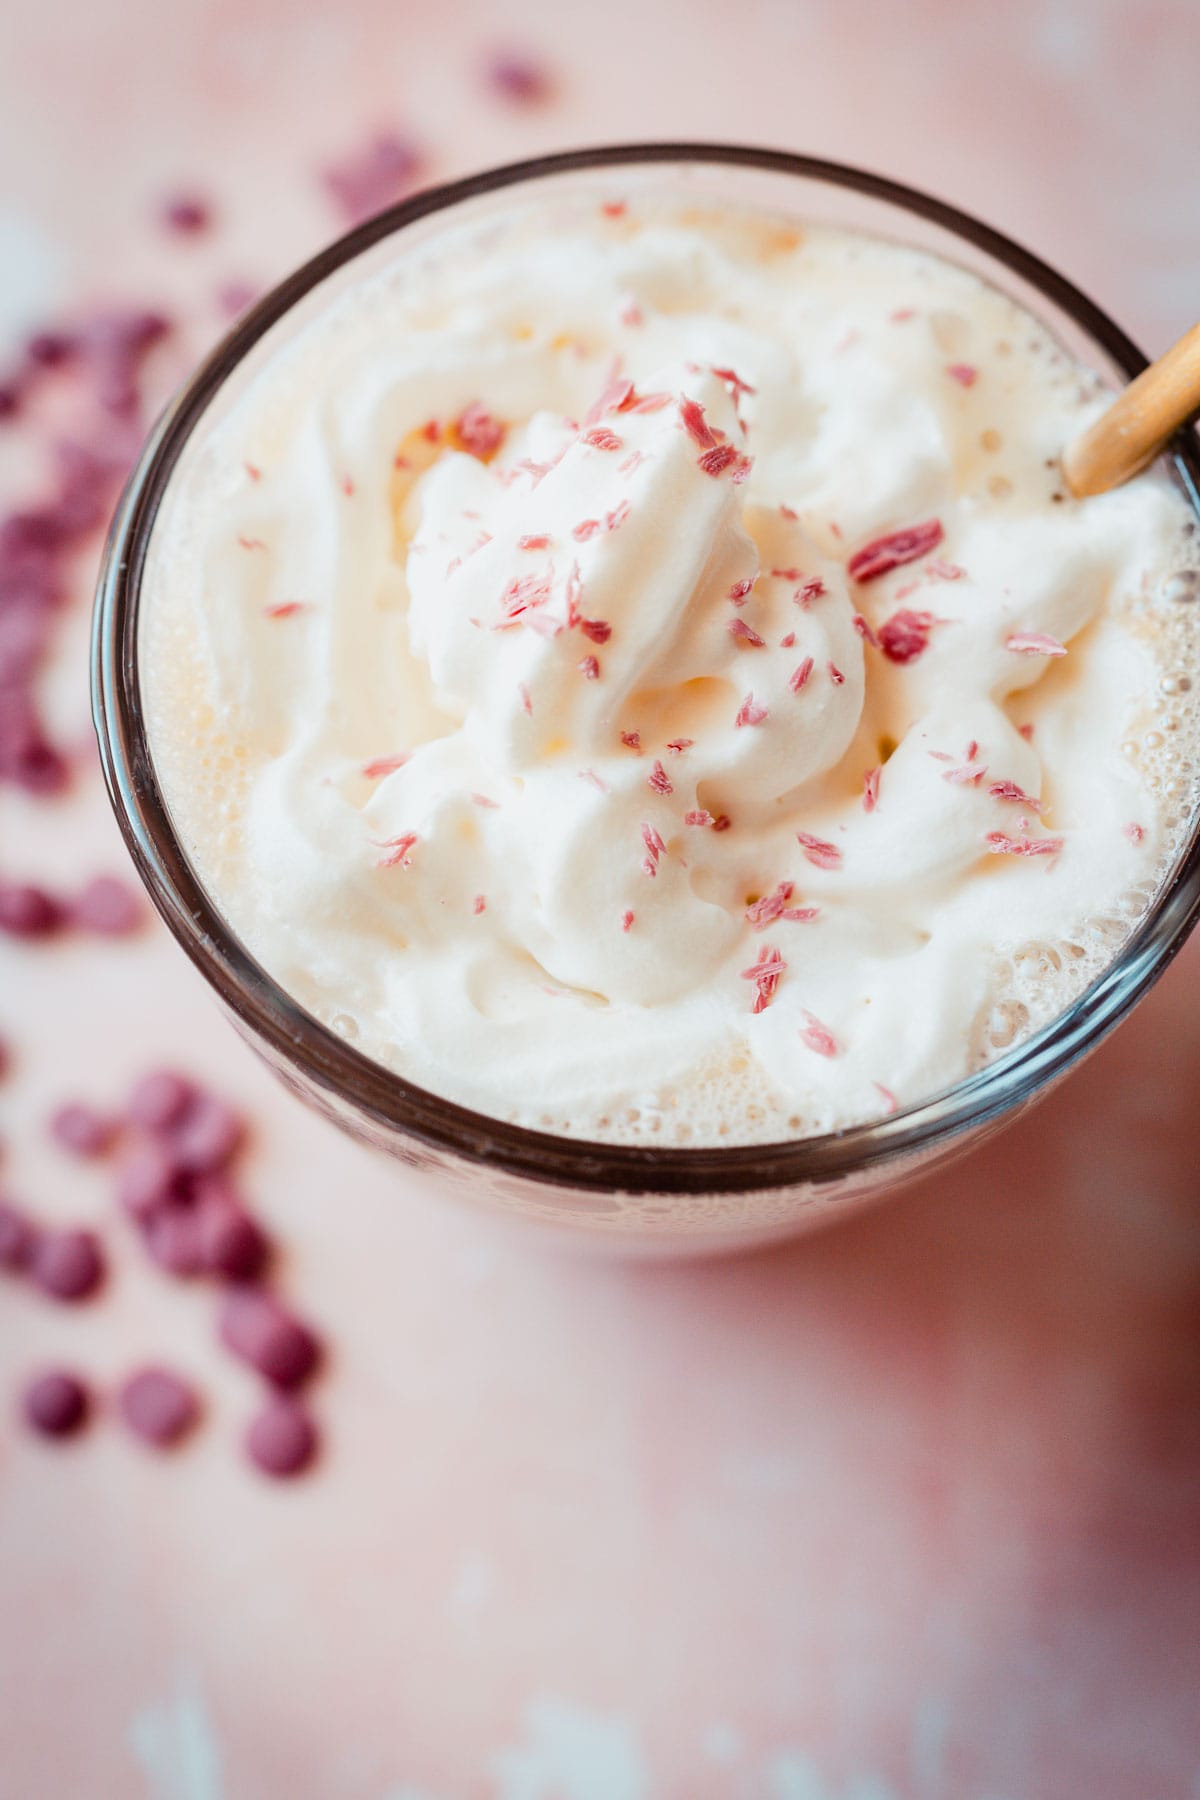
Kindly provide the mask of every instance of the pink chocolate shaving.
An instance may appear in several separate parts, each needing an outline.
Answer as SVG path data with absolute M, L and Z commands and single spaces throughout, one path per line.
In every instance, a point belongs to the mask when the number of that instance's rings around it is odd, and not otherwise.
M 864 546 L 847 563 L 847 572 L 853 580 L 863 583 L 874 580 L 925 555 L 941 542 L 944 534 L 940 520 L 932 519 L 919 524 L 883 535 Z
M 465 449 L 470 453 L 481 458 L 489 456 L 498 449 L 505 436 L 505 427 L 478 401 L 465 408 L 456 421 L 456 429 Z
M 821 1056 L 832 1058 L 838 1054 L 839 1047 L 833 1034 L 817 1017 L 805 1009 L 801 1009 L 805 1024 L 799 1035 L 801 1041 L 805 1046 Z
M 974 762 L 969 762 L 963 765 L 954 766 L 943 771 L 942 779 L 950 784 L 978 786 L 987 774 L 986 765 Z
M 765 640 L 742 617 L 735 617 L 728 621 L 727 628 L 729 632 L 734 638 L 751 647 L 765 647 Z
M 741 972 L 741 978 L 754 982 L 756 989 L 752 1010 L 753 1015 L 763 1012 L 774 997 L 781 978 L 787 966 L 777 948 L 763 945 L 753 966 Z
M 1067 655 L 1066 647 L 1058 640 L 1047 634 L 1035 632 L 1018 632 L 1010 635 L 1006 640 L 1005 647 L 1012 653 L 1026 655 L 1042 655 L 1053 658 Z
M 500 597 L 501 621 L 494 629 L 506 629 L 522 621 L 529 612 L 544 605 L 550 599 L 553 589 L 553 571 L 546 571 L 539 574 L 532 574 L 522 577 L 513 577 L 506 585 Z
M 483 913 L 486 908 L 486 897 L 482 894 L 477 894 L 474 899 L 473 904 L 473 912 L 476 916 Z
M 389 868 L 397 866 L 407 868 L 411 866 L 411 852 L 419 840 L 417 833 L 409 832 L 395 838 L 384 841 L 376 846 L 385 850 L 386 854 L 378 859 L 377 866 L 381 868 Z
M 620 741 L 626 747 L 640 752 L 641 744 L 640 733 L 636 731 L 621 731 L 620 736 Z
M 361 765 L 361 773 L 368 779 L 373 780 L 380 779 L 394 772 L 405 765 L 410 759 L 411 752 L 398 752 L 372 759 Z
M 586 680 L 597 680 L 600 675 L 600 665 L 595 655 L 587 655 L 579 661 L 577 667 Z
M 747 906 L 745 910 L 745 917 L 755 930 L 762 930 L 782 916 L 794 890 L 794 884 L 788 880 L 778 884 L 775 890 Z
M 541 550 L 550 547 L 551 540 L 549 536 L 544 534 L 529 534 L 521 536 L 518 540 L 518 548 L 525 550 Z
M 864 773 L 863 784 L 863 810 L 867 813 L 872 813 L 877 807 L 881 772 L 881 766 L 877 765 Z
M 811 676 L 814 666 L 814 659 L 808 655 L 797 667 L 792 673 L 788 681 L 789 688 L 795 695 L 803 690 Z
M 673 785 L 669 778 L 661 761 L 655 760 L 650 774 L 647 779 L 647 785 L 655 792 L 663 796 L 670 796 L 674 791 Z
M 708 827 L 715 823 L 713 815 L 704 809 L 693 809 L 685 812 L 683 820 L 685 826 L 694 827 Z
M 739 460 L 739 454 L 733 444 L 723 443 L 706 450 L 697 460 L 697 465 L 703 472 L 712 477 L 718 477 L 732 464 Z
M 900 609 L 879 627 L 878 636 L 880 647 L 889 660 L 902 665 L 912 662 L 927 649 L 931 627 L 936 621 L 931 613 Z
M 947 364 L 946 371 L 947 375 L 964 388 L 971 388 L 979 378 L 979 370 L 973 365 L 962 363 Z
M 728 591 L 726 598 L 736 605 L 742 604 L 751 591 L 754 585 L 754 577 L 748 577 L 735 582 Z
M 717 438 L 706 421 L 704 409 L 700 403 L 689 397 L 684 397 L 680 402 L 680 418 L 689 435 L 697 445 L 706 450 L 716 446 Z
M 622 916 L 622 928 L 623 932 L 628 933 L 634 924 L 635 918 L 634 910 L 626 910 Z
M 734 722 L 736 728 L 759 726 L 769 717 L 769 711 L 766 706 L 756 702 L 752 692 L 745 696 Z
M 796 833 L 797 841 L 804 853 L 806 860 L 814 866 L 826 870 L 836 870 L 842 866 L 843 859 L 842 852 L 837 846 L 810 833 L 801 831 Z
M 1062 837 L 1026 838 L 1016 838 L 1000 832 L 990 832 L 986 837 L 989 853 L 999 855 L 1010 855 L 1028 857 L 1057 855 L 1062 849 L 1065 841 Z
M 588 446 L 603 452 L 615 452 L 624 448 L 624 440 L 607 428 L 597 426 L 583 433 L 582 441 Z
M 793 603 L 805 610 L 809 608 L 813 601 L 825 595 L 826 589 L 824 581 L 818 577 L 811 577 L 804 581 L 796 590 L 793 595 Z
M 1043 809 L 1041 800 L 1028 794 L 1017 784 L 1009 779 L 992 783 L 988 790 L 989 796 L 995 799 L 1022 805 L 1037 815 Z

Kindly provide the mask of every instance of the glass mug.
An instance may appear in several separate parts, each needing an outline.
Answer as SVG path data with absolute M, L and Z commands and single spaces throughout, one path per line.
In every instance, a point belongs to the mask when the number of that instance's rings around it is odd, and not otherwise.
M 1109 967 L 1049 1025 L 953 1086 L 887 1117 L 819 1136 L 780 1143 L 702 1147 L 596 1144 L 505 1123 L 445 1100 L 369 1059 L 290 999 L 239 942 L 189 864 L 156 779 L 139 695 L 138 622 L 142 577 L 161 501 L 180 460 L 196 453 L 211 426 L 270 356 L 338 293 L 446 227 L 481 221 L 516 198 L 552 201 L 556 193 L 635 196 L 642 188 L 860 229 L 940 254 L 980 275 L 1046 321 L 1066 349 L 1119 384 L 1140 372 L 1147 360 L 1105 314 L 1054 270 L 995 231 L 937 200 L 873 174 L 805 157 L 732 145 L 656 144 L 578 151 L 513 165 L 419 194 L 361 225 L 292 274 L 243 317 L 164 412 L 130 478 L 111 529 L 100 577 L 93 633 L 93 708 L 105 778 L 124 838 L 154 903 L 241 1033 L 294 1092 L 337 1124 L 440 1186 L 502 1214 L 570 1229 L 575 1238 L 635 1250 L 676 1253 L 746 1247 L 794 1234 L 841 1215 L 971 1148 L 1042 1096 L 1121 1020 L 1178 952 L 1200 909 L 1200 851 L 1196 812 L 1174 866 Z M 1200 521 L 1200 459 L 1194 433 L 1181 434 L 1166 461 Z

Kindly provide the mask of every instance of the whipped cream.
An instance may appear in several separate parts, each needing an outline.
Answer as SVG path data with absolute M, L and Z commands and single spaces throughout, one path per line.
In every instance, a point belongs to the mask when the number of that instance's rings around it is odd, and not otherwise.
M 1174 852 L 1189 804 L 1191 612 L 1168 595 L 1195 591 L 1186 507 L 1159 473 L 1083 503 L 1064 495 L 1057 454 L 1106 403 L 1104 389 L 1016 305 L 957 266 L 879 240 L 740 213 L 603 208 L 584 194 L 552 229 L 528 207 L 425 244 L 330 303 L 273 355 L 179 465 L 155 529 L 143 598 L 142 679 L 155 767 L 196 870 L 253 956 L 310 1011 L 411 1081 L 496 1117 L 605 1140 L 756 1141 L 827 1130 L 929 1096 L 1054 1014 L 1111 958 Z

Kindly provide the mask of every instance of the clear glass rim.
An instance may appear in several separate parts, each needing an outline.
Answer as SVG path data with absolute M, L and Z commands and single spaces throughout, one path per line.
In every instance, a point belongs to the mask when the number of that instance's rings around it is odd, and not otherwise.
M 745 1192 L 824 1184 L 949 1145 L 963 1133 L 999 1122 L 1072 1066 L 1124 1017 L 1176 955 L 1200 911 L 1200 835 L 1195 828 L 1177 867 L 1112 964 L 1050 1025 L 962 1082 L 888 1117 L 815 1137 L 742 1146 L 615 1145 L 553 1135 L 500 1121 L 442 1098 L 369 1059 L 298 1005 L 256 962 L 226 924 L 187 861 L 158 786 L 142 717 L 137 660 L 138 605 L 147 549 L 159 505 L 184 444 L 221 386 L 267 331 L 313 288 L 370 247 L 422 218 L 478 196 L 548 176 L 638 165 L 689 163 L 744 167 L 795 176 L 882 200 L 950 231 L 1002 263 L 1068 314 L 1130 379 L 1146 366 L 1146 357 L 1108 316 L 1060 273 L 1006 236 L 938 199 L 868 170 L 766 148 L 702 141 L 599 146 L 512 163 L 421 192 L 366 221 L 303 264 L 243 316 L 169 404 L 143 448 L 112 522 L 99 577 L 92 639 L 92 705 L 102 767 L 119 826 L 149 894 L 172 933 L 230 1010 L 284 1062 L 298 1064 L 311 1082 L 384 1129 L 514 1177 L 587 1190 L 692 1194 Z M 1175 471 L 1200 519 L 1200 452 L 1190 429 L 1171 448 Z

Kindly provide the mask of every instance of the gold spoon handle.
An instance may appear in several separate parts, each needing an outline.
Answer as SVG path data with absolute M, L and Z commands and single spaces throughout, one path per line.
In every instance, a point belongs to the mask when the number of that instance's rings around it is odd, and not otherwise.
M 1068 444 L 1062 459 L 1068 486 L 1076 498 L 1099 493 L 1121 484 L 1147 465 L 1160 451 L 1168 439 L 1200 410 L 1200 324 L 1196 325 L 1129 385 L 1102 416 Z

